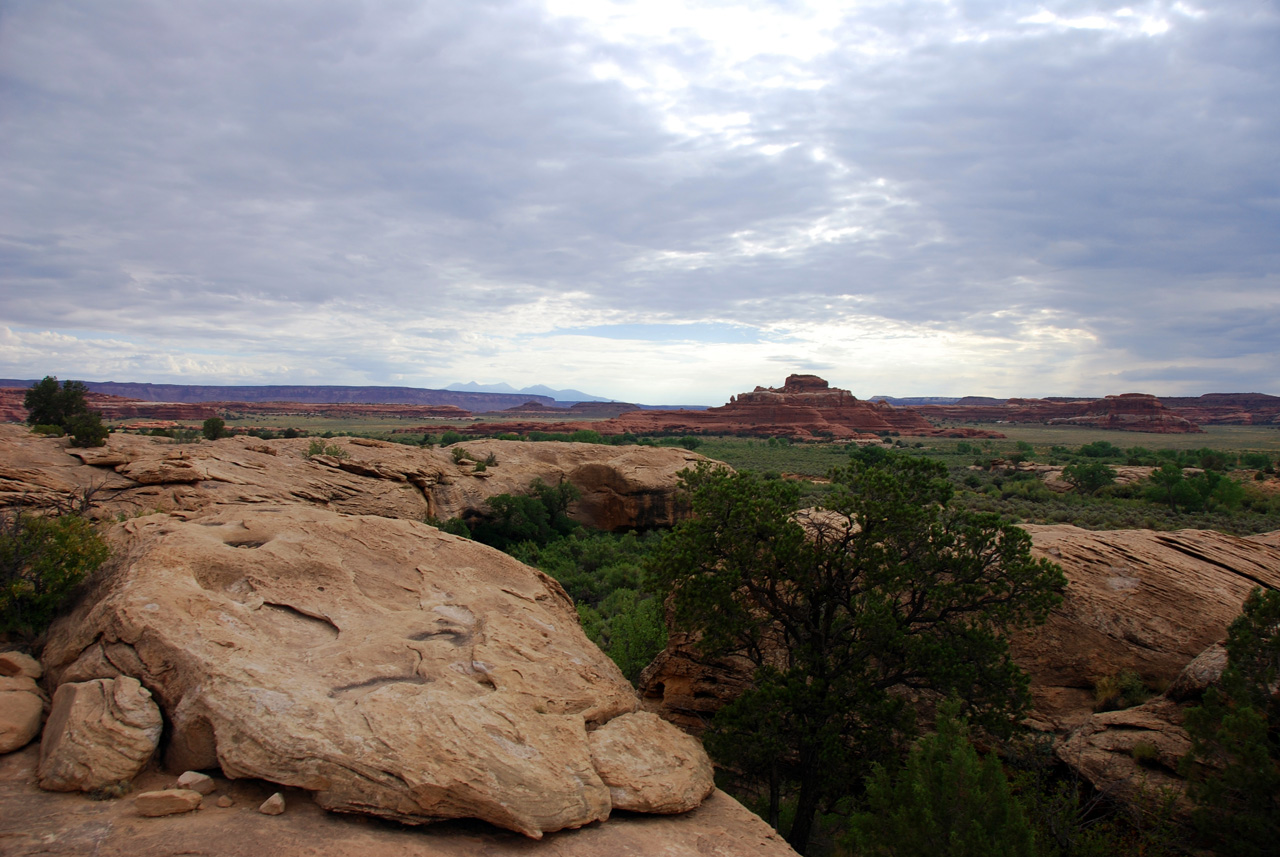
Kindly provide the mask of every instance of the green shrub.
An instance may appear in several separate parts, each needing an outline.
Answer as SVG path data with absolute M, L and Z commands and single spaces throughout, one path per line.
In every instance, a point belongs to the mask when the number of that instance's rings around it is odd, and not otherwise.
M 1131 758 L 1140 765 L 1146 767 L 1155 767 L 1158 763 L 1158 748 L 1153 742 L 1147 741 L 1139 741 L 1133 745 L 1130 751 Z
M 1152 695 L 1138 674 L 1134 670 L 1124 669 L 1117 673 L 1096 679 L 1094 691 L 1095 702 L 1094 711 L 1099 712 L 1129 708 L 1143 703 Z
M 72 439 L 71 446 L 88 448 L 104 446 L 109 433 L 107 427 L 102 424 L 100 413 L 93 411 L 86 411 L 70 418 L 66 424 L 65 429 Z
M 340 459 L 345 459 L 349 458 L 349 453 L 341 447 L 331 444 L 327 445 L 320 439 L 314 439 L 310 441 L 306 455 L 307 459 L 322 455 Z
M 228 436 L 229 432 L 227 431 L 225 421 L 218 417 L 214 416 L 206 419 L 203 423 L 202 428 L 202 433 L 205 438 L 212 441 Z
M 58 438 L 63 437 L 65 433 L 63 429 L 60 425 L 34 425 L 32 431 L 36 434 Z
M 449 446 L 457 443 L 466 440 L 466 436 L 454 430 L 446 430 L 441 436 L 439 443 L 442 446 Z
M 894 777 L 878 762 L 867 782 L 866 810 L 851 817 L 850 837 L 860 855 L 883 857 L 1031 857 L 1036 853 L 1033 830 L 1021 805 L 1013 794 L 997 756 L 980 757 L 970 742 L 964 721 L 957 720 L 959 703 L 949 703 L 941 710 L 936 734 L 923 738 L 911 749 L 904 768 Z
M 42 633 L 66 598 L 80 581 L 108 558 L 109 550 L 89 521 L 77 515 L 43 516 L 27 513 L 19 509 L 0 510 L 0 632 L 10 632 L 32 639 Z

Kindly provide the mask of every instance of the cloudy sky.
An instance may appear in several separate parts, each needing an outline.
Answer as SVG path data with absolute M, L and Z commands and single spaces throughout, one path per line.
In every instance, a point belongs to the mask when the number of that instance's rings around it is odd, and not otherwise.
M 717 404 L 758 384 L 778 386 L 789 372 L 816 372 L 859 396 L 1280 392 L 1280 8 L 1273 0 L 1032 2 L 760 0 L 340 0 L 176 2 L 0 0 L 0 376 L 232 384 L 385 384 L 436 387 L 466 381 L 548 384 L 636 402 Z

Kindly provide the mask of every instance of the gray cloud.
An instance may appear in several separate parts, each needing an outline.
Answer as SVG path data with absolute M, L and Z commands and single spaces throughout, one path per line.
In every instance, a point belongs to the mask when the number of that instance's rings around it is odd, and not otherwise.
M 129 370 L 133 380 L 286 380 L 325 368 L 336 382 L 447 384 L 472 366 L 490 368 L 490 380 L 572 386 L 635 399 L 651 389 L 554 347 L 583 337 L 546 337 L 533 357 L 520 336 L 678 322 L 788 329 L 794 356 L 746 336 L 736 358 L 717 348 L 671 360 L 705 360 L 706 397 L 721 401 L 743 368 L 780 360 L 881 372 L 864 355 L 867 329 L 920 340 L 918 376 L 953 386 L 876 393 L 980 393 L 995 377 L 1034 386 L 1064 361 L 1141 362 L 1158 392 L 1204 392 L 1226 382 L 1274 391 L 1278 315 L 1280 30 L 1274 8 L 1231 0 L 1189 12 L 1174 3 L 1062 3 L 887 3 L 851 11 L 822 34 L 834 49 L 792 49 L 784 31 L 758 54 L 696 22 L 656 35 L 549 12 L 541 3 L 12 3 L 0 11 L 0 295 L 13 342 L 0 338 L 3 374 L 41 375 L 34 338 L 43 330 L 67 334 L 64 375 Z M 136 344 L 135 363 L 110 362 L 101 339 Z M 972 368 L 943 380 L 928 360 L 953 367 L 962 351 Z M 672 337 L 655 333 L 652 351 L 675 355 Z M 190 354 L 192 361 L 147 366 L 159 354 Z M 525 375 L 573 365 L 572 377 Z M 946 335 L 952 355 L 925 356 Z M 1194 359 L 1215 361 L 1213 373 L 1190 370 Z

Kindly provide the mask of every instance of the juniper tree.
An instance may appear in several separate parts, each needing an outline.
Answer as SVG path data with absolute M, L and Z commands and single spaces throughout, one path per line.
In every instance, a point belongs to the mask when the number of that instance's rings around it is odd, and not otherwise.
M 889 454 L 855 459 L 831 473 L 835 489 L 822 509 L 797 516 L 798 488 L 792 483 L 735 472 L 705 462 L 684 474 L 682 484 L 691 497 L 693 517 L 676 528 L 660 547 L 652 570 L 670 594 L 673 629 L 692 633 L 705 656 L 743 656 L 755 667 L 751 688 L 715 716 L 708 746 L 720 762 L 788 786 L 796 795 L 795 819 L 786 837 L 803 854 L 819 809 L 858 789 L 870 763 L 890 756 L 914 734 L 914 711 L 906 699 L 911 691 L 934 691 L 961 698 L 973 723 L 1006 734 L 1028 704 L 1028 679 L 1010 658 L 1005 632 L 1044 619 L 1066 583 L 1059 567 L 1030 555 L 1030 536 L 993 516 L 950 508 L 951 490 L 943 465 L 917 458 Z M 776 819 L 781 787 L 771 791 L 771 818 Z

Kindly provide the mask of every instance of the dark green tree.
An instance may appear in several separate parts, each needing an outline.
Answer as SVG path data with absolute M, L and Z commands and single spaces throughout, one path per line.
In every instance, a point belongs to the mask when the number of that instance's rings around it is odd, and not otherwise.
M 1027 704 L 1028 679 L 1009 657 L 1006 631 L 1042 620 L 1058 602 L 1066 581 L 1057 565 L 1031 556 L 1029 535 L 993 516 L 953 509 L 945 466 L 920 458 L 888 454 L 852 456 L 850 466 L 832 472 L 834 488 L 823 509 L 797 515 L 798 488 L 793 483 L 701 464 L 682 478 L 695 514 L 662 542 L 653 572 L 672 594 L 670 608 L 674 629 L 692 633 L 705 656 L 742 656 L 756 667 L 752 687 L 715 716 L 709 745 L 721 762 L 789 784 L 796 792 L 796 817 L 786 838 L 803 854 L 819 808 L 857 789 L 871 762 L 887 758 L 914 732 L 914 712 L 902 691 L 927 690 L 960 697 L 975 724 L 1007 734 Z M 776 818 L 779 789 L 774 789 L 769 814 Z M 768 759 L 759 749 L 772 746 L 781 750 Z
M 490 514 L 470 526 L 472 539 L 505 551 L 522 542 L 531 542 L 544 546 L 556 538 L 569 534 L 581 526 L 567 515 L 568 506 L 580 496 L 580 492 L 571 482 L 563 481 L 552 487 L 536 478 L 531 484 L 527 493 L 521 495 L 501 494 L 489 498 L 486 503 Z
M 1182 762 L 1189 776 L 1188 793 L 1199 805 L 1193 819 L 1200 830 L 1211 838 L 1212 849 L 1230 857 L 1260 857 L 1275 853 L 1280 839 L 1280 682 L 1280 591 L 1254 589 L 1246 600 L 1241 615 L 1229 626 L 1227 640 L 1228 663 L 1218 687 L 1208 689 L 1200 707 L 1188 710 L 1184 724 L 1192 740 L 1192 750 Z
M 72 445 L 78 447 L 97 447 L 105 445 L 107 437 L 109 433 L 107 427 L 102 423 L 100 413 L 91 410 L 73 416 L 66 422 L 65 429 L 72 439 Z
M 80 381 L 64 381 L 60 387 L 56 376 L 47 376 L 27 390 L 24 399 L 24 406 L 28 409 L 27 424 L 32 425 L 54 425 L 66 428 L 73 418 L 89 412 L 87 401 L 88 388 Z
M 227 437 L 229 433 L 226 428 L 225 421 L 217 416 L 206 418 L 202 425 L 202 433 L 205 438 L 212 441 L 220 438 Z
M 1068 465 L 1063 468 L 1063 478 L 1078 491 L 1088 494 L 1095 494 L 1100 488 L 1114 483 L 1116 474 L 1114 469 L 1108 465 L 1099 461 L 1088 461 Z
M 936 733 L 921 739 L 911 750 L 903 768 L 893 777 L 885 766 L 877 764 L 868 779 L 865 810 L 851 818 L 850 837 L 863 857 L 1032 857 L 1035 853 L 1034 832 L 1021 805 L 1013 794 L 999 759 L 993 754 L 981 759 L 968 738 L 967 724 L 956 716 L 959 707 L 954 702 L 941 707 Z

